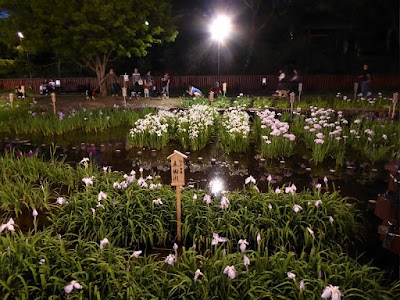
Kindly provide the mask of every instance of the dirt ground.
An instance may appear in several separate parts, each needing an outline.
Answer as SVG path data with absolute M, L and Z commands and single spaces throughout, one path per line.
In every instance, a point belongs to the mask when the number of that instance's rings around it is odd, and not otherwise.
M 56 95 L 56 109 L 62 111 L 69 111 L 73 109 L 77 110 L 84 107 L 89 108 L 112 107 L 115 105 L 122 106 L 124 105 L 124 100 L 122 96 L 116 97 L 96 97 L 96 99 L 88 101 L 84 94 L 77 94 L 73 95 Z M 153 107 L 168 109 L 177 106 L 181 102 L 181 98 L 171 98 L 167 99 L 157 98 L 146 98 L 142 97 L 138 98 L 131 98 L 127 97 L 126 102 L 128 106 L 136 108 Z M 53 109 L 53 104 L 50 96 L 43 96 L 40 95 L 31 97 L 37 101 L 37 105 L 43 110 L 48 110 Z

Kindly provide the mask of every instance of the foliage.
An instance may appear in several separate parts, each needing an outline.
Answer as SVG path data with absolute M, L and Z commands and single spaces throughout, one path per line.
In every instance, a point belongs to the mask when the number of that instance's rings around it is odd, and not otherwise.
M 346 299 L 396 299 L 400 294 L 399 283 L 387 284 L 384 273 L 368 265 L 363 265 L 344 254 L 337 254 L 332 251 L 322 251 L 317 248 L 297 254 L 290 251 L 281 251 L 274 254 L 264 255 L 252 250 L 246 252 L 250 265 L 246 267 L 243 263 L 244 254 L 227 249 L 222 246 L 214 252 L 210 249 L 203 255 L 192 249 L 185 249 L 179 254 L 175 251 L 176 260 L 170 265 L 159 259 L 154 255 L 135 257 L 131 251 L 114 246 L 112 240 L 101 249 L 97 241 L 91 241 L 75 235 L 57 236 L 51 229 L 35 234 L 12 233 L 0 237 L 0 283 L 0 293 L 5 297 L 17 299 L 31 297 L 38 299 L 84 298 L 89 299 L 95 298 L 194 299 L 205 299 L 209 297 L 224 299 L 253 298 L 258 299 L 273 299 L 277 296 L 294 299 L 318 299 L 324 288 L 330 284 L 339 286 Z M 235 267 L 235 276 L 231 280 L 224 272 L 227 265 Z M 65 289 L 75 280 L 79 287 L 71 290 Z M 294 280 L 288 277 L 289 272 L 295 275 Z M 300 289 L 300 283 L 303 279 L 304 288 Z
M 248 149 L 250 142 L 249 138 L 250 130 L 250 119 L 248 113 L 242 110 L 236 109 L 231 109 L 224 112 L 222 119 L 222 124 L 220 132 L 222 143 L 223 148 L 228 152 L 244 152 Z
M 159 1 L 151 0 L 145 1 L 127 0 L 93 0 L 89 1 L 67 0 L 60 0 L 53 4 L 51 8 L 52 13 L 49 18 L 47 2 L 42 0 L 27 0 L 22 6 L 19 2 L 0 1 L 0 8 L 8 13 L 9 17 L 1 19 L 2 27 L 7 29 L 6 36 L 8 44 L 15 44 L 17 40 L 16 32 L 21 31 L 24 37 L 21 43 L 24 49 L 31 53 L 50 52 L 67 57 L 74 57 L 78 63 L 96 72 L 99 82 L 103 79 L 109 62 L 118 57 L 125 56 L 129 57 L 146 55 L 146 49 L 157 43 L 174 40 L 177 34 L 169 2 L 164 0 Z M 101 86 L 101 91 L 104 95 L 105 82 Z
M 183 243 L 181 249 L 157 251 L 156 246 L 171 246 L 176 237 L 176 208 L 175 193 L 170 186 L 163 186 L 150 176 L 143 178 L 143 174 L 127 174 L 96 169 L 89 160 L 74 168 L 67 168 L 53 160 L 46 163 L 34 157 L 20 158 L 7 154 L 3 167 L 13 178 L 27 176 L 32 181 L 41 176 L 47 176 L 52 181 L 71 187 L 70 193 L 64 196 L 63 201 L 53 204 L 50 218 L 45 229 L 22 232 L 18 223 L 11 229 L 4 229 L 0 234 L 0 294 L 4 297 L 19 299 L 31 297 L 37 299 L 87 298 L 202 299 L 210 298 L 227 299 L 249 298 L 262 299 L 288 298 L 293 299 L 318 299 L 327 285 L 338 286 L 345 299 L 397 299 L 400 295 L 400 282 L 389 282 L 385 273 L 367 264 L 361 264 L 359 259 L 349 257 L 347 252 L 359 241 L 363 241 L 365 228 L 354 200 L 341 197 L 337 191 L 323 193 L 317 188 L 299 193 L 294 185 L 259 193 L 253 179 L 249 177 L 242 191 L 211 196 L 205 191 L 186 189 L 182 190 Z M 227 266 L 234 267 L 234 273 L 225 271 Z M 26 186 L 16 185 L 18 192 Z M 50 185 L 51 194 L 57 187 Z
M 150 108 L 139 112 L 131 108 L 122 108 L 116 107 L 112 109 L 106 108 L 90 110 L 85 108 L 81 110 L 68 112 L 64 113 L 60 110 L 56 115 L 52 111 L 46 112 L 41 112 L 36 109 L 33 101 L 30 109 L 25 108 L 29 106 L 23 102 L 19 108 L 16 104 L 14 109 L 10 109 L 0 110 L 0 132 L 32 133 L 37 134 L 43 134 L 44 136 L 59 135 L 76 130 L 80 130 L 86 132 L 101 132 L 113 127 L 117 127 L 126 124 L 133 124 L 142 115 L 152 112 Z
M 75 170 L 63 161 L 57 161 L 53 156 L 50 162 L 46 162 L 34 153 L 30 153 L 26 155 L 9 150 L 0 159 L 0 175 L 2 182 L 0 189 L 0 208 L 3 213 L 2 218 L 3 221 L 11 216 L 17 216 L 24 211 L 36 209 L 41 210 L 49 209 L 51 203 L 56 201 L 57 196 L 61 193 L 71 192 L 83 174 L 80 172 L 79 168 Z
M 249 192 L 242 192 L 210 197 L 210 203 L 204 201 L 206 193 L 198 191 L 195 198 L 193 190 L 183 191 L 182 196 L 183 239 L 184 245 L 191 246 L 194 242 L 199 249 L 208 248 L 211 244 L 215 232 L 228 239 L 227 244 L 234 248 L 237 240 L 245 238 L 255 250 L 257 246 L 257 235 L 261 234 L 262 240 L 261 244 L 262 249 L 279 250 L 281 246 L 293 249 L 300 249 L 313 246 L 314 240 L 307 231 L 307 227 L 312 228 L 320 244 L 327 248 L 335 248 L 337 244 L 344 247 L 353 245 L 356 240 L 362 240 L 364 236 L 360 216 L 347 198 L 341 198 L 337 192 L 322 194 L 317 190 L 304 192 L 297 194 L 294 187 L 282 187 L 280 191 L 271 191 L 265 194 L 259 194 L 252 186 Z M 147 248 L 167 246 L 175 241 L 176 232 L 175 213 L 176 205 L 175 194 L 169 186 L 163 186 L 155 181 L 151 177 L 135 179 L 134 175 L 103 172 L 94 174 L 93 186 L 81 186 L 68 201 L 69 204 L 58 206 L 57 210 L 53 211 L 51 221 L 59 233 L 68 233 L 82 234 L 90 240 L 101 239 L 106 236 L 122 247 L 136 245 Z M 297 204 L 304 209 L 297 213 L 292 209 Z M 225 200 L 229 200 L 228 207 L 220 208 Z M 107 196 L 99 200 L 100 192 Z M 331 222 L 330 216 L 335 220 Z
M 185 150 L 188 149 L 199 150 L 205 147 L 209 141 L 214 131 L 214 127 L 215 121 L 218 116 L 218 112 L 213 108 L 206 105 L 196 105 L 187 110 L 182 112 L 178 114 L 177 119 L 177 129 L 176 134 L 177 138 Z
M 175 113 L 160 110 L 157 114 L 148 114 L 143 118 L 136 121 L 133 128 L 129 131 L 128 140 L 132 145 L 141 147 L 146 146 L 155 149 L 160 149 L 164 147 L 168 142 L 175 131 L 176 116 Z
M 267 110 L 260 112 L 257 113 L 257 117 L 255 121 L 256 125 L 257 134 L 260 141 L 260 152 L 263 157 L 271 158 L 282 157 L 288 157 L 293 154 L 296 135 L 289 133 L 289 123 L 281 121 L 275 116 L 279 116 L 274 112 Z M 280 113 L 277 114 L 281 115 Z

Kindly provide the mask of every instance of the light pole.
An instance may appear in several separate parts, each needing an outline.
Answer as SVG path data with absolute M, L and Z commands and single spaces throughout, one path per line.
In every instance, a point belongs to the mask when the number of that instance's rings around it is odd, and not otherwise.
M 220 15 L 222 16 L 217 16 L 217 17 L 211 25 L 210 28 L 211 35 L 212 39 L 216 41 L 218 45 L 218 64 L 217 62 L 218 68 L 218 78 L 220 74 L 220 51 L 221 43 L 223 43 L 225 39 L 229 36 L 231 29 L 231 23 L 229 17 L 228 17 L 224 15 Z
M 27 58 L 27 66 L 29 70 L 29 74 L 31 81 L 32 79 L 32 75 L 31 70 L 29 64 L 29 55 L 28 51 L 25 50 Z M 21 44 L 24 38 L 24 36 L 22 32 L 18 31 L 17 34 L 21 42 Z

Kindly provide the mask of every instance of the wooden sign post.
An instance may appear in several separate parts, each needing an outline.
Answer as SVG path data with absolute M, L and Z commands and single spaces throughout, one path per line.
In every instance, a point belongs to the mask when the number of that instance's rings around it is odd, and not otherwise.
M 393 106 L 392 117 L 394 120 L 396 110 L 396 106 L 398 102 L 399 96 L 399 92 L 398 94 L 397 92 L 393 94 Z
M 25 98 L 25 86 L 21 86 L 22 99 L 24 100 Z
M 177 228 L 178 240 L 178 244 L 181 245 L 182 238 L 181 229 L 181 200 L 180 187 L 185 185 L 184 168 L 185 164 L 184 163 L 184 159 L 187 159 L 187 156 L 176 150 L 173 151 L 175 152 L 166 158 L 171 160 L 171 178 L 172 180 L 171 185 L 176 186 L 177 192 Z
M 358 82 L 355 82 L 354 85 L 354 98 L 352 99 L 357 100 L 357 96 L 358 86 Z
M 53 93 L 51 93 L 51 100 L 53 104 L 53 110 L 55 115 L 56 113 L 56 95 L 53 91 Z
M 122 89 L 122 95 L 124 99 L 124 104 L 126 105 L 127 90 L 126 86 L 125 88 L 124 86 Z
M 298 91 L 299 93 L 298 100 L 300 103 L 301 97 L 301 96 L 303 89 L 303 83 L 300 82 L 298 85 Z
M 14 96 L 11 92 L 9 95 L 10 107 L 13 108 L 13 104 Z
M 291 120 L 293 116 L 293 107 L 295 99 L 295 93 L 293 92 L 291 93 L 290 94 L 290 110 Z
M 210 105 L 212 106 L 213 105 L 214 97 L 214 93 L 215 92 L 211 91 L 209 97 Z
M 126 74 L 120 76 L 123 76 L 123 82 L 122 95 L 124 99 L 124 104 L 126 105 L 127 89 L 126 84 L 129 80 L 129 75 L 128 75 L 125 73 Z
M 227 82 L 223 82 L 222 87 L 223 95 L 225 98 L 227 91 Z

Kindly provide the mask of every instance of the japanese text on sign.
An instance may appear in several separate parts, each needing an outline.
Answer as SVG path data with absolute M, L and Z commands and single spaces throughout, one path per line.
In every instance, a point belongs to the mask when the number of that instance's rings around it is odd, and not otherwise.
M 184 168 L 185 164 L 184 163 L 184 159 L 188 157 L 176 150 L 174 150 L 174 153 L 167 157 L 171 160 L 171 175 L 172 183 L 171 181 L 172 186 L 181 186 L 185 185 Z
M 185 180 L 184 177 L 184 162 L 183 157 L 173 157 L 171 161 L 171 169 L 172 185 L 175 186 L 180 185 L 178 186 L 184 185 Z

